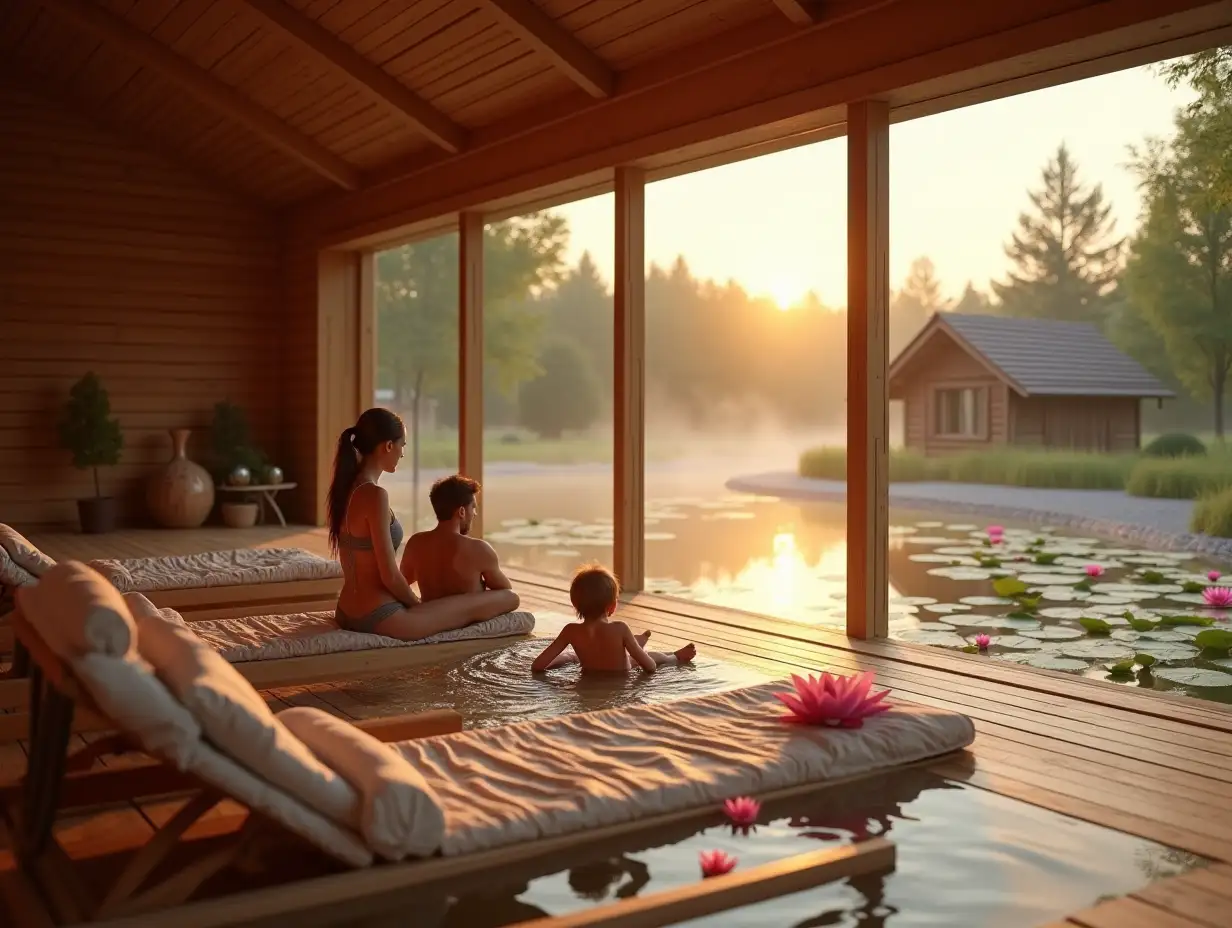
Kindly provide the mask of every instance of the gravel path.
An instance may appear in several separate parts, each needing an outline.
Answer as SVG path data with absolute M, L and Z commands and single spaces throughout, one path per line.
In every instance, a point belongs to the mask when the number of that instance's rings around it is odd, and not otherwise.
M 955 513 L 981 513 L 987 516 L 1055 526 L 1165 550 L 1186 550 L 1232 561 L 1232 540 L 1188 533 L 1192 501 L 1139 498 L 1114 490 L 1058 490 L 955 483 L 892 483 L 889 494 L 893 505 L 906 508 L 937 509 Z M 846 496 L 845 482 L 804 478 L 795 473 L 779 471 L 734 477 L 726 483 L 728 490 L 790 499 L 842 501 Z

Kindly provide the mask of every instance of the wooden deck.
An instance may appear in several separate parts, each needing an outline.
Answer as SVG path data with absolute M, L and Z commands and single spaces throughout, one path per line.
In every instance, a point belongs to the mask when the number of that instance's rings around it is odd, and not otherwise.
M 966 757 L 932 765 L 941 775 L 1070 816 L 1213 859 L 1212 867 L 1145 887 L 1132 895 L 1071 915 L 1064 924 L 1106 928 L 1232 925 L 1227 909 L 1232 903 L 1232 711 L 1220 705 L 1164 694 L 1142 692 L 1065 675 L 1024 669 L 978 657 L 885 641 L 856 641 L 836 632 L 662 596 L 642 594 L 622 606 L 622 615 L 636 627 L 652 630 L 659 645 L 673 647 L 690 640 L 714 657 L 780 675 L 802 670 L 875 671 L 878 682 L 893 689 L 896 699 L 957 710 L 974 719 L 978 740 Z M 324 530 L 262 528 L 240 531 L 221 529 L 190 532 L 128 531 L 101 538 L 55 534 L 33 535 L 32 541 L 55 558 L 134 557 L 242 546 L 296 545 L 324 552 Z M 174 812 L 175 803 L 161 802 L 119 808 L 84 824 L 69 822 L 62 825 L 81 854 L 101 854 L 150 831 Z M 527 608 L 560 611 L 570 609 L 563 581 L 516 569 L 510 572 Z M 313 704 L 343 716 L 355 716 L 356 701 L 330 685 L 273 690 L 268 696 L 275 705 Z M 0 745 L 0 781 L 20 773 L 25 753 L 21 745 Z

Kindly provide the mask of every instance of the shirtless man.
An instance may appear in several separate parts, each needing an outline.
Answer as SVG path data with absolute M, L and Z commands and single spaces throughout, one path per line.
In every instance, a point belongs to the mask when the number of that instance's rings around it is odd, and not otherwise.
M 496 552 L 490 544 L 480 539 L 467 537 L 477 510 L 476 500 L 480 487 L 478 482 L 462 475 L 452 475 L 436 481 L 430 490 L 429 498 L 438 522 L 435 528 L 412 535 L 406 544 L 400 569 L 408 584 L 418 583 L 420 596 L 425 603 L 448 596 L 492 590 L 509 590 L 513 604 L 510 611 L 517 608 L 518 600 L 509 580 L 501 570 Z

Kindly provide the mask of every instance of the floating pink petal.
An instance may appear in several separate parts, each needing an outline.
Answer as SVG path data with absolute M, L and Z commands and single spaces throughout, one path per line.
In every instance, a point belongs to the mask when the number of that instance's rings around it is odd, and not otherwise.
M 737 863 L 737 858 L 721 850 L 712 850 L 699 853 L 699 861 L 703 878 L 708 878 L 723 875 L 732 871 Z
M 756 824 L 761 808 L 760 802 L 750 797 L 740 797 L 726 800 L 724 804 L 724 810 L 733 825 L 742 828 L 750 828 Z
M 889 692 L 885 690 L 869 695 L 873 680 L 872 671 L 848 676 L 822 673 L 820 677 L 791 675 L 795 693 L 779 693 L 773 694 L 791 711 L 781 719 L 789 723 L 846 728 L 860 728 L 865 719 L 889 709 L 891 705 L 884 701 Z
M 990 645 L 990 636 L 982 633 L 976 635 L 974 640 L 977 647 L 981 650 L 986 650 Z
M 1203 590 L 1203 598 L 1210 607 L 1223 609 L 1232 608 L 1232 588 L 1220 586 L 1213 586 Z
M 1206 575 L 1208 580 L 1212 582 L 1218 581 L 1222 575 L 1219 570 L 1211 570 Z
M 1084 571 L 1087 576 L 1091 578 L 1097 578 L 1103 576 L 1105 572 L 1105 568 L 1101 565 L 1092 563 L 1085 566 Z

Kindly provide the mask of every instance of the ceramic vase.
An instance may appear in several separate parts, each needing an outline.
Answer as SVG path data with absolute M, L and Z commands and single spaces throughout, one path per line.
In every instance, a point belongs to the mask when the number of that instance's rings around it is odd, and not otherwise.
M 170 431 L 173 447 L 172 460 L 148 483 L 147 504 L 156 523 L 165 528 L 196 528 L 202 525 L 213 507 L 215 492 L 213 480 L 206 469 L 188 458 L 187 447 L 191 432 L 187 429 L 178 429 Z

